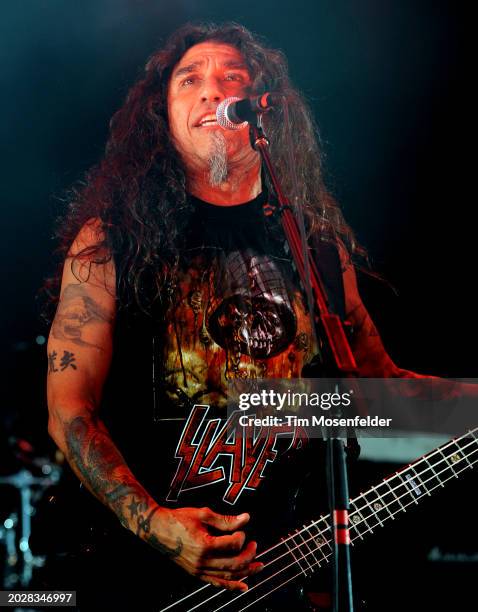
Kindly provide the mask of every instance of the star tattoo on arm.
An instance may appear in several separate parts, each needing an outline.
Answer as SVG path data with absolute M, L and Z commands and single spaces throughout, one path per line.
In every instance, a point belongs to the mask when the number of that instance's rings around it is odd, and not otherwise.
M 129 470 L 123 457 L 99 419 L 94 415 L 91 416 L 78 416 L 65 425 L 68 460 L 82 481 L 97 498 L 114 511 L 123 526 L 132 531 L 149 544 L 170 558 L 180 555 L 183 547 L 182 539 L 177 537 L 176 548 L 171 548 L 161 543 L 157 535 L 151 532 L 151 520 L 161 508 L 148 495 Z

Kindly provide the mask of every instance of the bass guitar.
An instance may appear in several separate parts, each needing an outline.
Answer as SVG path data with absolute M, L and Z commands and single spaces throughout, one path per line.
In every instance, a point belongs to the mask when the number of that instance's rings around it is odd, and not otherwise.
M 264 563 L 264 569 L 258 574 L 244 579 L 249 588 L 244 592 L 233 592 L 206 584 L 173 601 L 166 602 L 159 612 L 236 612 L 252 609 L 265 609 L 268 597 L 301 578 L 307 578 L 331 562 L 333 551 L 333 534 L 331 527 L 330 514 L 325 514 L 302 526 L 259 554 L 256 558 Z M 350 501 L 350 535 L 352 547 L 359 543 L 376 530 L 393 521 L 447 484 L 473 469 L 478 462 L 478 427 L 457 438 L 453 439 L 408 465 Z

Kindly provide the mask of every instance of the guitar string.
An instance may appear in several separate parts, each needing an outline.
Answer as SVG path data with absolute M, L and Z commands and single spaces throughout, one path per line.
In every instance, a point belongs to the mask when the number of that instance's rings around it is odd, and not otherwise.
M 246 591 L 237 595 L 231 600 L 227 602 L 218 608 L 215 609 L 214 612 L 220 610 L 230 603 L 234 602 L 239 598 L 251 592 L 255 589 L 261 586 L 273 578 L 297 564 L 300 568 L 300 562 L 294 559 L 295 560 L 263 580 L 257 583 Z M 295 550 L 299 549 L 305 545 L 303 544 L 299 544 L 274 559 L 264 566 L 267 567 L 284 557 L 288 556 L 289 552 Z M 209 597 L 207 600 L 201 602 L 192 608 L 187 612 L 191 612 L 201 606 L 210 601 L 221 594 L 225 591 L 225 589 Z M 320 550 L 324 544 L 328 545 L 330 548 L 330 541 L 326 541 L 325 543 L 316 547 L 314 551 L 309 552 L 304 555 L 302 551 L 302 557 L 304 558 L 316 551 Z M 321 562 L 327 561 L 330 556 L 332 556 L 332 552 L 328 553 L 322 553 L 325 557 L 319 562 L 315 561 L 312 565 L 320 565 Z M 436 489 L 441 487 L 443 483 L 456 477 L 454 475 L 445 479 L 438 485 L 430 489 L 430 493 Z M 464 468 L 454 473 L 460 473 L 467 469 L 471 469 L 471 465 L 465 465 Z M 315 542 L 315 537 L 311 537 L 304 542 Z M 405 504 L 405 508 L 411 505 L 415 505 L 413 501 Z M 295 578 L 305 571 L 301 568 L 300 572 L 293 577 Z M 475 453 L 478 453 L 478 449 L 475 449 L 468 457 Z M 409 492 L 406 494 L 399 497 L 401 498 L 408 497 Z M 446 468 L 437 474 L 441 474 L 449 468 Z M 268 595 L 273 591 L 268 591 L 263 597 Z M 433 477 L 423 482 L 430 482 L 433 478 Z M 422 473 L 430 470 L 430 468 L 426 468 Z M 398 514 L 404 510 L 401 510 L 392 514 Z M 354 527 L 358 527 L 359 523 L 355 523 Z M 474 439 L 467 447 L 474 443 Z M 357 539 L 361 536 L 356 536 L 353 540 Z M 262 598 L 261 596 L 254 601 L 257 601 Z M 445 460 L 443 459 L 435 465 Z M 300 531 L 308 529 L 307 527 Z M 280 586 L 286 583 L 282 583 Z
M 373 488 L 377 489 L 387 483 L 389 491 L 393 492 L 403 485 L 401 481 L 398 487 L 393 488 L 388 485 L 389 482 L 399 478 L 399 474 L 411 467 L 417 467 L 422 463 L 426 463 L 428 458 L 430 458 L 458 442 L 470 436 L 474 432 L 478 432 L 478 427 L 477 427 L 458 439 L 451 440 L 442 446 L 432 451 L 413 463 L 383 480 L 383 481 Z M 303 532 L 308 527 L 304 527 L 295 534 L 287 537 L 264 551 L 261 552 L 256 558 L 260 558 L 294 537 L 299 533 Z M 309 527 L 315 526 L 319 523 L 330 517 L 330 514 L 323 516 L 309 524 Z M 477 438 L 473 436 L 471 442 L 466 444 L 461 451 L 478 442 Z M 357 500 L 365 496 L 367 492 L 359 494 L 356 498 L 350 500 L 350 504 L 355 504 Z M 442 457 L 438 462 L 433 465 L 437 466 L 448 458 Z M 430 465 L 421 472 L 422 474 L 431 469 Z
M 473 467 L 470 465 L 466 465 L 459 472 L 455 471 L 452 476 L 443 480 L 437 485 L 429 489 L 429 492 L 431 492 L 438 488 L 442 486 L 442 484 L 454 478 L 455 478 L 455 473 L 459 473 L 467 469 L 471 469 Z M 288 549 L 285 553 L 266 564 L 265 567 L 271 566 L 274 562 L 280 558 L 286 557 L 289 551 Z M 317 551 L 324 546 L 329 546 L 331 549 L 331 544 L 332 540 L 326 541 L 316 547 L 315 552 Z M 394 501 L 408 497 L 410 495 L 410 491 L 407 492 L 399 496 L 395 496 Z M 422 481 L 423 485 L 430 482 L 434 480 L 436 476 L 433 473 L 432 477 Z M 359 524 L 366 523 L 365 519 L 353 524 L 351 528 L 358 528 Z M 390 512 L 389 518 L 403 512 L 403 508 L 398 511 L 394 512 Z M 312 536 L 311 537 L 309 533 L 309 540 L 304 540 L 307 542 L 315 542 L 317 536 Z M 322 561 L 326 560 L 331 553 L 323 553 L 325 558 L 318 562 L 319 566 Z M 402 507 L 407 507 L 415 504 L 415 499 L 406 504 Z M 299 544 L 294 548 L 289 549 L 291 550 L 295 550 L 303 547 L 303 544 Z M 442 474 L 450 468 L 446 468 L 435 474 L 438 475 Z M 467 456 L 469 458 L 473 454 L 478 453 L 478 448 L 471 453 Z M 359 533 L 358 535 L 351 539 L 355 540 L 361 537 Z M 352 516 L 358 512 L 358 510 L 351 513 L 350 516 Z M 375 528 L 379 527 L 381 523 L 377 523 L 374 527 Z M 304 527 L 304 531 L 309 529 L 312 524 L 308 527 Z M 476 457 L 474 463 L 478 463 L 478 457 Z M 426 471 L 430 471 L 430 468 L 427 468 L 427 470 L 423 470 L 422 474 Z M 367 531 L 372 532 L 372 531 L 368 525 Z M 374 514 L 370 514 L 367 518 L 370 518 Z M 295 565 L 293 563 L 289 565 Z M 296 563 L 301 564 L 296 561 Z M 302 555 L 305 557 L 306 555 Z
M 383 481 L 383 482 L 376 486 L 375 489 L 399 477 L 399 475 L 409 467 L 415 467 L 422 463 L 426 462 L 430 458 L 438 454 L 454 444 L 463 440 L 468 437 L 472 438 L 471 442 L 467 444 L 463 448 L 459 447 L 459 450 L 464 450 L 478 441 L 475 436 L 471 435 L 478 430 L 478 427 L 472 430 L 471 430 L 459 438 L 453 439 L 422 457 L 402 470 L 397 472 Z M 262 552 L 255 559 L 259 559 L 273 550 L 302 533 L 309 530 L 312 527 L 317 527 L 318 523 L 325 522 L 330 518 L 330 514 L 321 517 L 315 521 L 313 521 L 299 530 L 294 534 L 285 538 L 276 544 Z M 199 588 L 165 608 L 163 608 L 161 612 L 165 612 L 169 609 L 193 596 L 198 594 L 206 588 L 211 587 L 210 583 Z M 221 589 L 208 599 L 195 606 L 196 607 L 190 609 L 191 611 L 227 591 L 227 589 Z M 264 567 L 268 567 L 288 554 L 289 550 L 285 552 L 264 565 Z M 356 500 L 364 497 L 367 493 L 364 493 L 351 500 L 350 504 L 355 504 Z M 326 541 L 316 548 L 314 552 L 319 551 L 322 546 L 326 545 L 330 546 L 330 541 Z M 247 591 L 238 595 L 240 596 L 259 586 L 266 581 L 262 581 Z M 448 459 L 444 457 L 434 464 L 435 467 Z M 428 471 L 433 471 L 431 466 L 427 466 L 422 472 L 422 474 Z M 394 491 L 400 487 L 393 488 L 388 485 L 389 491 L 386 493 Z M 304 543 L 311 541 L 315 541 L 315 537 L 311 537 L 309 540 L 304 540 Z M 400 497 L 395 496 L 395 499 L 401 499 L 407 495 L 403 495 Z M 464 466 L 466 467 L 458 472 L 459 473 L 472 466 Z M 453 469 L 449 467 L 438 473 L 440 474 L 448 469 Z M 453 476 L 443 481 L 446 482 L 455 477 Z M 400 512 L 390 513 L 392 517 Z M 358 527 L 359 523 L 355 523 L 353 527 Z M 324 561 L 328 558 L 326 554 L 322 553 L 325 557 Z M 350 516 L 359 511 L 357 510 L 352 512 Z M 403 481 L 398 486 L 404 486 Z M 293 563 L 282 570 L 283 571 L 292 565 Z M 330 524 L 326 529 L 330 531 Z M 434 487 L 430 492 L 434 490 L 439 487 Z M 478 451 L 474 450 L 470 455 Z M 302 545 L 296 545 L 297 549 Z M 433 476 L 438 476 L 435 472 Z M 366 522 L 364 519 L 360 522 Z M 369 518 L 374 515 L 370 514 Z M 429 482 L 431 479 L 424 482 Z M 244 581 L 248 578 L 246 578 L 242 580 Z
M 250 589 L 234 597 L 234 599 L 227 602 L 218 608 L 216 608 L 211 612 L 218 612 L 241 597 L 249 593 L 269 580 L 297 564 L 300 568 L 300 565 L 296 560 L 266 579 L 250 588 Z M 259 597 L 255 597 L 253 601 L 238 610 L 238 612 L 241 612 L 283 586 L 286 584 L 299 577 L 303 572 L 302 567 L 299 572 L 268 591 Z M 319 562 L 312 562 L 312 565 L 317 565 L 320 567 L 321 563 L 328 560 L 332 555 L 331 551 L 330 553 L 326 554 L 324 559 Z M 457 471 L 457 475 L 468 469 L 472 469 L 471 465 L 465 465 L 461 470 Z M 430 489 L 430 493 L 436 489 L 441 488 L 441 483 Z M 442 481 L 444 483 L 455 478 L 455 476 L 451 476 Z M 415 505 L 413 501 L 405 504 L 406 507 Z M 305 557 L 313 553 L 312 551 L 302 556 Z M 187 612 L 191 612 L 196 608 L 192 608 Z M 400 511 L 392 514 L 398 514 L 404 510 Z M 351 541 L 358 539 L 358 535 Z M 478 459 L 474 462 L 477 463 Z
M 267 592 L 261 596 L 257 598 L 253 602 L 242 608 L 239 612 L 249 607 L 254 603 L 267 596 L 274 591 L 283 586 L 292 580 L 300 576 L 302 572 L 302 570 L 293 576 Z M 457 472 L 458 474 L 472 467 L 467 465 L 463 468 Z M 327 554 L 324 560 L 328 560 L 332 556 L 332 552 Z M 405 507 L 412 506 L 414 505 L 414 502 L 405 503 Z M 446 482 L 454 478 L 454 476 L 451 476 L 442 482 Z M 437 485 L 430 490 L 433 491 L 442 485 Z M 353 540 L 358 539 L 359 535 L 351 539 Z M 315 564 L 320 566 L 323 561 L 320 562 Z M 222 608 L 217 608 L 214 612 L 221 609 Z M 396 512 L 392 514 L 397 514 L 400 512 Z M 290 566 L 295 564 L 290 564 Z
M 417 466 L 433 456 L 438 454 L 442 451 L 462 440 L 470 436 L 474 432 L 478 430 L 478 428 L 475 428 L 460 438 L 451 440 L 444 445 L 432 451 L 411 465 L 412 466 Z M 291 540 L 296 535 L 305 531 L 312 527 L 316 527 L 320 522 L 326 522 L 330 517 L 331 514 L 324 516 L 304 527 L 295 534 L 288 537 L 280 541 L 280 542 L 266 550 L 256 557 L 258 559 L 270 552 L 287 541 Z M 182 602 L 194 595 L 199 594 L 197 593 L 212 585 L 208 584 L 194 591 L 166 608 L 162 609 L 165 611 L 173 606 Z M 201 602 L 193 608 L 189 610 L 193 610 L 227 591 L 226 589 L 221 589 L 205 601 Z M 406 470 L 408 468 L 405 468 L 386 479 L 375 488 L 377 488 L 399 477 L 399 474 Z M 289 550 L 268 562 L 264 567 L 268 567 L 288 554 Z M 471 441 L 459 450 L 464 450 L 478 441 L 473 435 Z M 315 551 L 319 551 L 322 547 L 326 545 L 330 547 L 330 542 L 326 540 L 323 544 L 317 547 Z M 356 500 L 362 498 L 366 494 L 361 494 L 352 500 L 351 499 L 351 504 L 355 504 Z M 435 467 L 447 460 L 447 457 L 442 457 L 435 465 Z M 421 473 L 423 474 L 428 471 L 433 471 L 431 466 L 429 466 Z M 393 492 L 400 487 L 393 488 L 388 485 L 389 491 Z M 267 579 L 248 590 L 250 590 L 264 583 Z M 446 468 L 438 473 L 440 474 L 447 470 L 452 468 Z M 401 499 L 401 497 L 405 497 L 405 494 L 400 497 L 395 496 L 395 499 Z M 321 551 L 320 552 L 325 556 L 325 560 L 327 560 L 327 555 Z M 315 540 L 315 538 L 311 538 L 305 541 Z M 355 528 L 361 523 L 355 523 Z M 399 512 L 394 513 L 389 513 L 393 516 Z M 399 486 L 403 486 L 404 482 L 401 482 Z M 354 514 L 359 511 L 355 511 L 350 514 Z M 433 490 L 438 487 L 434 487 L 430 492 Z M 425 482 L 428 482 L 433 479 L 430 479 Z M 330 530 L 330 524 L 327 529 Z M 437 475 L 434 471 L 435 478 Z M 460 470 L 459 473 L 464 470 Z M 443 482 L 447 482 L 448 479 Z M 365 520 L 360 522 L 366 522 Z M 288 567 L 294 564 L 290 564 Z M 466 468 L 471 466 L 466 466 Z
M 453 475 L 443 480 L 437 485 L 429 489 L 429 492 L 432 492 L 438 488 L 444 483 L 455 478 L 455 474 L 458 474 L 468 469 L 472 469 L 473 465 L 474 464 L 478 463 L 478 457 L 476 457 L 472 465 L 465 465 L 461 470 L 453 472 Z M 395 512 L 390 512 L 390 515 L 383 520 L 385 520 L 403 512 L 405 510 L 401 509 Z M 316 551 L 327 544 L 331 548 L 332 539 L 317 546 Z M 331 555 L 331 552 L 327 553 L 323 553 L 325 558 L 316 563 L 319 565 Z M 411 506 L 415 506 L 415 498 L 413 500 L 405 504 L 404 508 Z M 394 499 L 403 499 L 409 496 L 410 491 Z M 352 525 L 352 529 L 357 527 L 362 523 L 367 523 L 363 519 L 360 523 L 358 522 Z M 430 478 L 422 482 L 424 484 L 434 480 L 434 475 Z M 354 541 L 360 538 L 362 534 L 359 534 L 351 538 Z M 314 542 L 317 536 L 311 536 L 308 542 Z M 469 457 L 473 454 L 478 453 L 478 449 L 476 449 L 467 457 Z M 379 522 L 373 527 L 376 528 L 381 526 Z M 266 564 L 269 566 L 276 560 L 274 560 Z M 447 470 L 445 469 L 437 474 L 442 474 Z M 372 532 L 372 531 L 368 525 L 367 531 Z M 296 546 L 299 548 L 304 544 L 300 544 Z M 282 555 L 282 557 L 287 556 L 287 552 Z M 374 515 L 372 514 L 367 517 L 369 518 Z M 295 565 L 293 563 L 289 565 Z
M 234 599 L 230 600 L 215 610 L 220 610 L 230 603 L 232 603 L 241 597 L 252 591 L 283 572 L 295 565 L 301 567 L 301 571 L 297 573 L 294 577 L 282 583 L 277 587 L 267 592 L 261 597 L 256 599 L 255 601 L 261 599 L 269 594 L 281 586 L 300 575 L 304 571 L 300 565 L 300 562 L 294 559 L 294 561 L 286 566 L 282 568 L 277 572 L 253 586 L 247 591 L 235 596 Z M 472 465 L 467 464 L 461 469 L 454 472 L 452 476 L 443 480 L 437 485 L 429 490 L 429 493 L 440 487 L 446 482 L 451 479 L 455 478 L 455 474 L 458 474 L 468 469 L 472 469 Z M 207 599 L 201 602 L 188 610 L 191 612 L 196 609 L 220 595 L 227 591 L 224 589 L 216 593 Z M 327 561 L 332 556 L 332 552 L 328 553 L 322 553 L 325 559 L 321 559 L 318 563 L 314 557 L 313 565 L 319 565 L 325 561 Z M 302 552 L 302 557 L 304 558 L 311 554 L 319 550 L 325 544 L 330 547 L 330 541 L 325 541 L 324 543 L 317 547 L 313 550 L 305 554 L 305 556 Z M 296 545 L 294 549 L 289 549 L 291 550 L 295 550 L 303 547 L 305 543 L 310 542 L 314 542 L 316 545 L 315 536 L 308 539 L 309 540 L 304 540 L 303 544 Z M 427 479 L 429 480 L 422 481 L 423 485 L 424 485 L 440 474 L 443 474 L 449 467 L 437 473 L 434 471 L 432 478 Z M 265 567 L 269 566 L 280 559 L 288 555 L 289 551 L 287 551 L 270 562 L 265 565 Z M 389 513 L 393 516 L 400 513 L 407 507 L 416 504 L 412 501 L 404 505 L 400 511 L 393 513 Z M 321 521 L 324 517 L 318 521 L 315 521 L 301 531 L 308 530 L 313 524 Z M 460 450 L 463 450 L 473 444 L 476 440 L 474 439 Z M 395 496 L 395 499 L 402 499 L 410 494 L 408 491 L 407 494 L 402 495 L 398 497 Z M 467 458 L 478 451 L 476 448 L 473 452 L 465 456 Z M 436 466 L 446 460 L 446 458 L 442 458 L 441 460 L 434 465 Z M 427 471 L 432 471 L 430 467 L 427 467 L 422 473 L 422 474 Z M 352 539 L 352 541 L 357 539 L 362 536 L 359 535 Z M 354 527 L 358 527 L 359 523 L 355 523 Z M 378 522 L 375 527 L 379 526 Z M 180 603 L 181 599 L 176 603 Z M 456 441 L 452 441 L 453 444 Z M 360 522 L 366 522 L 365 520 Z M 291 536 L 289 539 L 295 536 Z M 390 477 L 393 478 L 394 476 Z
M 393 494 L 394 498 L 391 502 L 388 502 L 385 506 L 390 515 L 393 516 L 398 512 L 392 513 L 388 508 L 393 502 L 398 501 L 411 494 L 410 489 L 401 495 L 395 495 L 395 491 L 399 490 L 402 487 L 408 488 L 408 484 L 400 476 L 409 469 L 414 467 L 417 464 L 411 464 L 385 480 L 373 489 L 377 490 L 381 486 L 388 485 L 384 495 Z M 426 492 L 430 492 L 436 489 L 427 490 L 425 484 L 431 481 L 450 469 L 452 474 L 451 478 L 455 478 L 455 472 L 453 465 L 448 465 L 449 457 L 443 457 L 433 465 L 429 465 L 422 471 L 419 474 L 415 473 L 415 476 L 423 486 Z M 366 495 L 370 492 L 368 491 L 355 497 L 350 503 L 356 506 L 361 499 L 365 499 L 365 505 L 361 509 L 357 507 L 353 511 L 349 513 L 349 519 L 357 514 L 362 517 L 361 512 L 366 508 L 373 511 L 365 518 L 372 518 L 376 513 L 371 507 L 369 502 L 366 499 Z M 459 459 L 465 461 L 474 454 L 478 452 L 478 446 Z M 459 450 L 464 450 L 471 446 L 472 447 L 478 442 L 478 438 L 473 440 Z M 436 472 L 433 468 L 438 466 L 444 462 L 448 463 L 443 470 Z M 398 485 L 395 487 L 390 487 L 389 482 L 394 479 L 398 479 Z M 425 480 L 421 477 L 427 472 L 432 472 L 431 477 Z M 353 524 L 358 525 L 366 521 L 365 519 L 359 522 Z M 374 527 L 380 526 L 380 520 Z M 417 498 L 413 498 L 415 506 Z M 368 531 L 373 531 L 368 525 Z M 381 500 L 382 497 L 378 492 L 378 496 Z M 386 516 L 384 520 L 391 517 Z M 470 464 L 465 467 L 472 467 Z M 450 478 L 443 481 L 447 482 Z M 381 508 L 377 511 L 380 511 L 384 508 Z
M 181 598 L 175 601 L 166 607 L 162 608 L 159 612 L 167 612 L 165 611 L 175 608 L 179 604 L 193 596 L 198 594 L 202 591 L 214 585 L 210 583 L 206 583 L 201 587 Z M 221 589 L 220 594 L 227 590 L 225 589 Z M 204 600 L 207 601 L 209 600 Z

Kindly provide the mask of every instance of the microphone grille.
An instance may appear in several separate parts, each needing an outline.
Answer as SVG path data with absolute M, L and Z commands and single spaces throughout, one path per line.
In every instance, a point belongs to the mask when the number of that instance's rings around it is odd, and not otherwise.
M 240 123 L 235 123 L 230 120 L 228 114 L 228 109 L 231 104 L 241 99 L 237 97 L 230 97 L 223 100 L 218 106 L 216 110 L 216 118 L 219 125 L 224 129 L 237 130 L 247 127 L 248 123 L 249 122 L 245 121 Z

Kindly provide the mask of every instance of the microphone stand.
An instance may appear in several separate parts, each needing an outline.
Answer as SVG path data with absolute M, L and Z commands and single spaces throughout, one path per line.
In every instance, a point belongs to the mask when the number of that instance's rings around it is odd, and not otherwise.
M 277 197 L 282 226 L 298 273 L 304 287 L 310 283 L 313 294 L 315 307 L 315 325 L 322 330 L 321 336 L 324 340 L 329 353 L 330 370 L 336 378 L 355 378 L 359 372 L 341 321 L 340 317 L 330 311 L 327 297 L 319 271 L 308 249 L 306 253 L 307 261 L 305 261 L 300 234 L 300 230 L 289 201 L 284 194 L 273 167 L 269 153 L 269 142 L 263 131 L 262 122 L 262 113 L 249 118 L 251 143 L 254 149 L 258 150 Z M 333 598 L 334 612 L 353 612 L 353 603 L 350 554 L 348 477 L 343 443 L 338 437 L 328 436 L 326 442 L 329 491 L 329 499 L 334 533 Z M 355 438 L 353 452 L 357 453 L 358 444 Z

